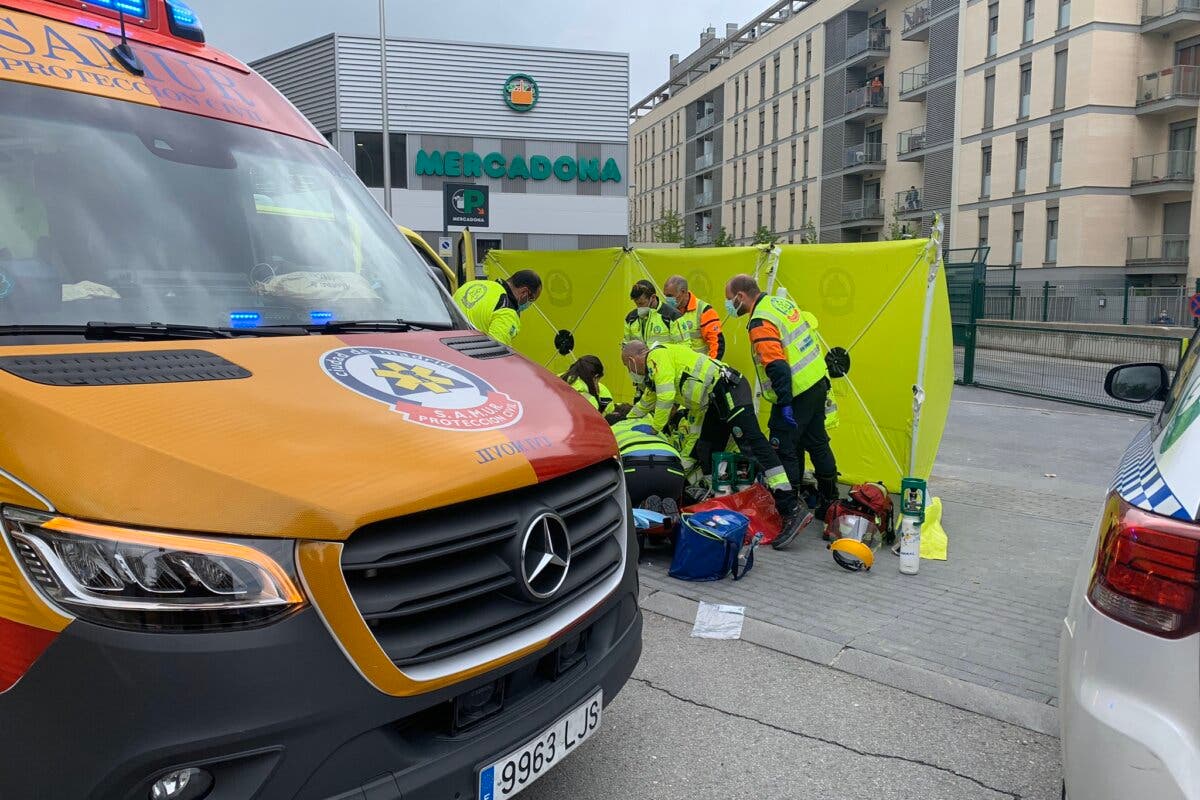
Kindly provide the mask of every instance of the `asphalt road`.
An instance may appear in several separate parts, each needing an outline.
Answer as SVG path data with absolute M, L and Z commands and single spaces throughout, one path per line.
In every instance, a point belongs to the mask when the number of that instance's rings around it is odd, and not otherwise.
M 924 800 L 1058 800 L 1059 792 L 1058 740 L 744 642 L 691 639 L 689 626 L 651 613 L 646 617 L 645 652 L 633 679 L 605 713 L 602 730 L 587 744 L 526 791 L 522 800 L 805 800 L 876 800 L 920 798 Z

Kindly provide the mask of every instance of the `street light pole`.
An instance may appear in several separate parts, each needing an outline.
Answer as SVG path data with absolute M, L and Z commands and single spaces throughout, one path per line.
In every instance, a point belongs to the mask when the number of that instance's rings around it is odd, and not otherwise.
M 383 170 L 384 207 L 390 218 L 392 213 L 391 151 L 390 142 L 388 71 L 388 65 L 385 0 L 379 0 L 379 18 L 381 71 Z

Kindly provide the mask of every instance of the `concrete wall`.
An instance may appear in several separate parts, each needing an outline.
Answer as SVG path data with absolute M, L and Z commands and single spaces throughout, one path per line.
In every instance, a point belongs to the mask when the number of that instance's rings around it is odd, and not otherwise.
M 1164 337 L 1161 339 L 1138 339 L 1136 349 L 1140 356 L 1173 368 L 1177 364 L 1185 341 L 1189 340 L 1193 332 L 1189 329 L 1133 326 L 1057 323 L 1052 324 L 998 321 L 988 320 L 977 327 L 977 349 L 1036 355 L 1099 363 L 1121 364 L 1127 357 L 1124 353 L 1133 352 L 1132 348 L 1121 349 L 1120 339 L 1094 334 L 1114 334 Z

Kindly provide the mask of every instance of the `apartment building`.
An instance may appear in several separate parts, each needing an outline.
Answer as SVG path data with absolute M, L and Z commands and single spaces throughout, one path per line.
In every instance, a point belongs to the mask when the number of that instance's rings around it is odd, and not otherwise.
M 669 81 L 631 108 L 631 239 L 648 240 L 666 211 L 676 210 L 695 244 L 712 243 L 722 231 L 736 243 L 748 243 L 761 225 L 790 242 L 817 234 L 821 241 L 866 241 L 927 232 L 933 213 L 942 214 L 950 247 L 989 247 L 989 264 L 1022 266 L 1022 280 L 1123 280 L 1145 285 L 1192 285 L 1200 274 L 1200 233 L 1191 201 L 1195 169 L 1195 133 L 1200 94 L 1200 0 L 901 0 L 895 3 L 795 0 L 773 4 L 747 25 L 702 33 L 700 49 L 683 60 L 672 55 Z

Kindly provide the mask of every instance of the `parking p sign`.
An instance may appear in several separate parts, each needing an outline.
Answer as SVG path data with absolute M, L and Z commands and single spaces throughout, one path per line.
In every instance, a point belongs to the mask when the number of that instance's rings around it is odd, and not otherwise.
M 489 224 L 489 194 L 488 187 L 483 185 L 446 183 L 443 190 L 444 208 L 444 227 L 459 226 L 478 228 L 486 228 Z

